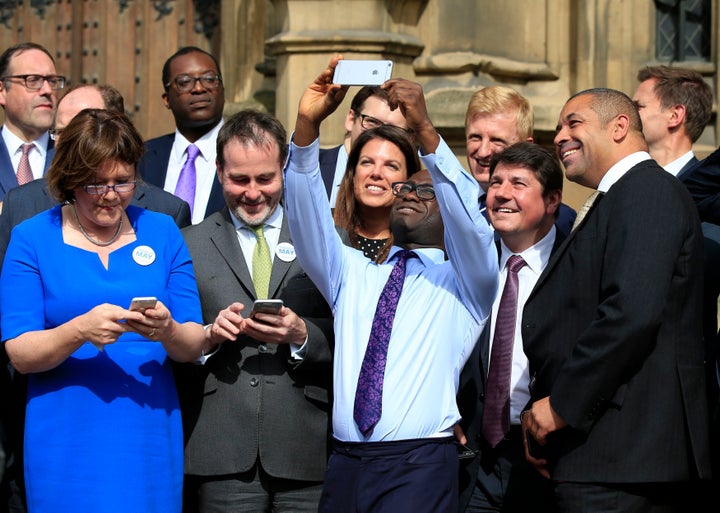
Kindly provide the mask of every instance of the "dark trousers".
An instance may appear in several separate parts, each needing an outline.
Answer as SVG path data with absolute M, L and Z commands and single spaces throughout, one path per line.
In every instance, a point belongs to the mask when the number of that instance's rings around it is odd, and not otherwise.
M 703 483 L 672 483 L 609 484 L 558 482 L 555 488 L 558 513 L 691 513 L 717 511 L 717 503 L 708 505 L 703 494 Z
M 544 478 L 525 458 L 520 426 L 512 426 L 506 437 L 494 449 L 484 443 L 473 466 L 477 467 L 476 482 L 468 503 L 463 512 L 470 513 L 501 512 L 506 513 L 523 513 L 531 511 L 535 513 L 554 513 L 553 482 Z
M 424 513 L 456 513 L 458 501 L 458 462 L 457 451 L 452 438 L 424 439 L 390 442 L 360 443 L 347 443 L 336 441 L 326 472 L 319 513 L 396 513 L 401 512 Z
M 257 463 L 250 471 L 238 474 L 219 476 L 185 476 L 183 513 L 316 513 L 323 483 L 291 480 L 272 477 Z

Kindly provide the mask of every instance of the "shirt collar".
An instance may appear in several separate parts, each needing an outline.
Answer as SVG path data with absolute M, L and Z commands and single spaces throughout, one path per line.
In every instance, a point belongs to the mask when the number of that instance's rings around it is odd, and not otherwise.
M 278 230 L 282 228 L 283 212 L 282 204 L 278 204 L 277 208 L 265 222 L 264 224 Z M 229 209 L 231 219 L 236 230 L 240 230 L 244 229 L 249 230 L 251 229 L 242 221 L 236 217 L 233 211 Z
M 617 182 L 626 172 L 639 163 L 651 159 L 650 155 L 645 151 L 637 151 L 625 157 L 616 163 L 605 173 L 598 186 L 597 190 L 603 193 L 607 192 L 613 184 Z
M 206 133 L 193 143 L 197 146 L 200 151 L 198 156 L 209 162 L 215 161 L 216 155 L 216 141 L 218 133 L 224 122 L 222 118 L 219 123 L 211 130 Z M 177 152 L 176 159 L 180 161 L 191 143 L 176 128 L 175 135 L 175 143 L 173 146 L 173 151 Z
M 690 151 L 673 161 L 664 166 L 663 166 L 666 171 L 670 173 L 675 177 L 695 155 L 691 149 Z
M 510 250 L 501 239 L 501 254 L 499 264 L 501 270 L 505 269 L 509 257 L 515 254 L 519 255 L 525 260 L 526 264 L 534 273 L 538 275 L 543 271 L 544 265 L 549 259 L 556 237 L 556 228 L 554 224 L 546 235 L 539 241 L 530 247 L 519 253 L 515 253 Z

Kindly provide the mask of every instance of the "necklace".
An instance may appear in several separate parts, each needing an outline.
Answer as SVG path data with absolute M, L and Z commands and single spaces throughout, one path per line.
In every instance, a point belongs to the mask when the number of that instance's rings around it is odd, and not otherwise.
M 116 231 L 112 238 L 110 240 L 103 242 L 104 241 L 99 241 L 90 236 L 89 234 L 80 222 L 77 212 L 75 203 L 72 204 L 74 216 L 78 224 L 80 230 L 83 236 L 89 241 L 95 245 L 102 247 L 108 246 L 115 242 L 119 238 L 123 225 L 123 217 L 122 215 Z

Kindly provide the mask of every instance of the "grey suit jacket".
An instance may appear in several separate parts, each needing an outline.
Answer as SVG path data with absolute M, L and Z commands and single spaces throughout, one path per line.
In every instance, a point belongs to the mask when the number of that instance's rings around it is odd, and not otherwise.
M 582 482 L 618 483 L 682 481 L 697 476 L 709 478 L 707 405 L 705 399 L 702 333 L 703 253 L 700 224 L 692 200 L 680 182 L 649 159 L 631 168 L 597 201 L 582 222 L 553 255 L 524 306 L 522 322 L 524 349 L 530 363 L 532 400 L 549 396 L 554 409 L 570 425 L 548 436 L 549 462 L 554 479 Z
M 186 440 L 185 469 L 187 474 L 208 476 L 232 474 L 249 470 L 259 458 L 264 470 L 274 477 L 297 480 L 322 481 L 327 460 L 331 402 L 333 325 L 329 306 L 295 259 L 289 262 L 274 258 L 269 290 L 271 298 L 279 298 L 306 322 L 308 331 L 307 352 L 301 363 L 290 361 L 289 346 L 264 343 L 242 335 L 236 342 L 225 342 L 205 365 L 177 364 L 176 368 Z M 246 265 L 228 209 L 224 208 L 199 224 L 184 229 L 183 233 L 193 260 L 205 323 L 213 322 L 220 310 L 235 302 L 244 303 L 247 313 L 256 298 L 250 271 Z M 288 226 L 284 219 L 279 242 L 291 242 Z

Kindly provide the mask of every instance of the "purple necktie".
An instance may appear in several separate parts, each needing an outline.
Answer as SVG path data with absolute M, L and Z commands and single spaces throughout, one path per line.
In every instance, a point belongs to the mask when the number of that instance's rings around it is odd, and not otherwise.
M 34 147 L 33 143 L 22 144 L 22 153 L 16 176 L 19 186 L 32 181 L 34 178 L 29 161 L 29 153 Z
M 407 250 L 402 250 L 396 253 L 397 260 L 381 293 L 373 320 L 368 344 L 362 363 L 356 391 L 354 407 L 354 418 L 357 425 L 364 436 L 368 435 L 380 418 L 382 411 L 382 392 L 388 345 L 398 302 L 403 288 L 407 259 L 414 254 Z
M 518 279 L 518 271 L 527 264 L 520 255 L 512 255 L 507 262 L 507 276 L 498 309 L 492 347 L 492 351 L 486 387 L 486 399 L 483 412 L 482 427 L 482 434 L 490 445 L 494 447 L 502 440 L 509 429 L 510 423 L 510 382 L 517 313 Z
M 175 191 L 175 195 L 186 201 L 189 204 L 192 215 L 193 210 L 196 185 L 196 172 L 195 161 L 199 153 L 199 149 L 195 144 L 190 144 L 187 148 L 187 158 L 181 170 Z

